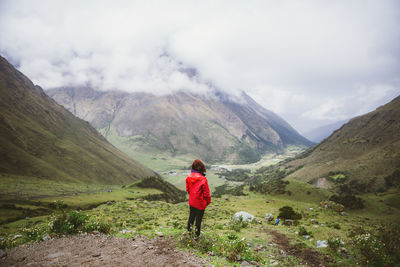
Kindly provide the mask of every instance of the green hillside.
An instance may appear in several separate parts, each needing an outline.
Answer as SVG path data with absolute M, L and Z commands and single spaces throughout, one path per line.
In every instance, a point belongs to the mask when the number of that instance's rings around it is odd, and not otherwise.
M 357 117 L 351 120 L 318 145 L 305 152 L 286 164 L 286 167 L 293 167 L 297 170 L 287 177 L 306 181 L 325 187 L 329 187 L 338 186 L 344 189 L 352 190 L 360 193 L 365 192 L 383 191 L 393 184 L 399 184 L 400 176 L 400 97 L 397 97 L 389 103 L 378 108 L 374 111 L 365 115 Z
M 63 182 L 75 182 L 113 184 L 119 184 L 131 182 L 146 177 L 156 175 L 153 171 L 131 159 L 107 142 L 89 123 L 77 118 L 45 94 L 41 88 L 33 84 L 28 78 L 18 71 L 2 57 L 0 57 L 0 169 L 1 177 L 14 176 L 40 178 Z

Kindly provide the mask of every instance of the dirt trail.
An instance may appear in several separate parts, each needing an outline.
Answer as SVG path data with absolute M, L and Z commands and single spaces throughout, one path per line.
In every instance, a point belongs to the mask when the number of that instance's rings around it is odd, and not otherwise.
M 105 235 L 99 234 L 97 235 L 80 235 L 54 239 L 10 249 L 5 258 L 0 259 L 0 266 L 194 266 L 192 267 L 210 265 L 205 261 L 198 258 L 188 252 L 177 251 L 175 245 L 175 241 L 171 239 L 161 238 L 150 239 L 143 237 L 132 239 L 109 237 Z
M 333 263 L 333 260 L 327 256 L 322 254 L 315 250 L 311 248 L 305 248 L 298 245 L 294 245 L 290 244 L 290 240 L 287 236 L 283 234 L 278 232 L 279 231 L 265 229 L 268 233 L 272 235 L 274 239 L 274 241 L 278 246 L 281 249 L 286 253 L 295 257 L 302 260 L 305 265 L 310 266 L 328 266 L 328 264 Z

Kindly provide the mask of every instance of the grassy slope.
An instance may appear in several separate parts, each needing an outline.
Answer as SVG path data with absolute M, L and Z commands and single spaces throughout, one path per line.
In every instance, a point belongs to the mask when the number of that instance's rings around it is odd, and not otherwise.
M 50 98 L 39 88 L 34 86 L 31 81 L 18 71 L 3 58 L 0 59 L 0 147 L 2 152 L 0 156 L 0 173 L 15 175 L 48 179 L 63 182 L 78 182 L 111 184 L 124 183 L 149 176 L 154 174 L 151 170 L 132 160 L 110 144 L 93 128 L 86 122 L 77 118 Z
M 286 258 L 282 257 L 279 249 L 269 244 L 273 241 L 270 231 L 275 230 L 284 234 L 290 238 L 293 243 L 300 243 L 306 247 L 315 247 L 316 240 L 325 240 L 330 237 L 338 237 L 345 242 L 346 248 L 349 241 L 347 235 L 348 231 L 356 226 L 362 226 L 366 229 L 372 229 L 381 223 L 399 222 L 399 210 L 386 205 L 387 195 L 383 196 L 367 195 L 367 208 L 362 211 L 346 211 L 348 216 L 341 216 L 337 213 L 329 210 L 319 209 L 319 202 L 328 198 L 331 193 L 326 190 L 316 188 L 298 181 L 291 181 L 287 188 L 292 191 L 292 196 L 284 195 L 263 195 L 245 191 L 249 195 L 237 197 L 226 195 L 219 199 L 213 198 L 212 203 L 206 210 L 202 228 L 206 237 L 217 236 L 224 238 L 233 234 L 253 243 L 252 249 L 257 246 L 265 246 L 264 250 L 258 253 L 265 260 L 275 259 L 285 265 L 299 265 L 299 259 L 290 256 Z M 125 230 L 134 231 L 123 234 L 116 232 L 117 236 L 127 237 L 144 234 L 153 237 L 157 236 L 161 233 L 174 236 L 178 240 L 182 239 L 188 214 L 187 203 L 171 204 L 163 202 L 149 202 L 137 199 L 133 200 L 121 199 L 112 205 L 102 205 L 87 212 L 88 213 L 111 223 L 116 230 Z M 290 205 L 297 211 L 302 213 L 303 218 L 299 223 L 312 233 L 312 239 L 306 239 L 296 234 L 300 227 L 274 226 L 269 224 L 263 220 L 265 213 L 271 213 L 276 216 L 280 207 Z M 22 228 L 45 227 L 50 218 L 44 217 L 23 220 L 0 226 L 0 235 L 6 239 L 20 233 Z M 251 213 L 260 220 L 262 224 L 251 224 L 237 232 L 231 229 L 231 219 L 234 213 L 243 210 Z M 232 265 L 222 257 L 211 257 L 206 253 L 199 253 L 202 257 L 208 257 L 216 266 Z M 337 260 L 341 260 L 343 264 L 354 264 L 357 256 L 352 256 L 348 259 L 333 255 Z M 318 249 L 320 252 L 330 254 L 329 249 Z M 331 226 L 338 223 L 342 229 L 336 229 Z M 311 219 L 317 220 L 319 224 L 312 224 Z M 391 192 L 395 195 L 399 192 Z M 19 242 L 17 238 L 14 242 Z M 190 246 L 186 248 L 191 250 Z
M 400 116 L 400 96 L 396 99 L 372 112 L 362 116 L 353 119 L 338 130 L 334 132 L 331 136 L 310 150 L 310 154 L 303 158 L 299 157 L 287 164 L 297 166 L 303 165 L 305 166 L 288 177 L 307 181 L 326 176 L 329 171 L 347 171 L 351 179 L 356 179 L 366 183 L 376 178 L 375 189 L 383 186 L 383 178 L 388 175 L 392 174 L 394 170 L 400 169 L 400 122 L 397 120 Z

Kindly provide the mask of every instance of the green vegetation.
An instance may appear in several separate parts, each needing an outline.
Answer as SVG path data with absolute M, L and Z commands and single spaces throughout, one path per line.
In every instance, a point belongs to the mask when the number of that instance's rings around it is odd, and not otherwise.
M 289 183 L 288 181 L 278 180 L 269 180 L 259 183 L 252 183 L 249 190 L 259 192 L 265 194 L 283 194 L 288 193 L 289 195 L 291 191 L 285 191 L 286 187 Z
M 340 249 L 345 248 L 348 254 L 339 253 L 330 247 L 318 251 L 348 265 L 363 261 L 367 252 L 361 252 L 361 245 L 353 244 L 349 232 L 357 226 L 361 225 L 365 231 L 374 232 L 382 222 L 398 222 L 398 210 L 390 207 L 384 202 L 389 198 L 384 194 L 378 196 L 371 194 L 365 200 L 366 209 L 359 211 L 346 210 L 347 215 L 343 216 L 329 209 L 319 208 L 319 202 L 330 197 L 330 192 L 293 180 L 286 186 L 292 191 L 292 195 L 262 194 L 250 191 L 248 186 L 242 186 L 244 196 L 223 195 L 219 198 L 214 198 L 205 213 L 202 230 L 202 236 L 197 242 L 185 231 L 188 214 L 188 207 L 186 202 L 174 204 L 161 201 L 150 201 L 143 198 L 144 194 L 138 192 L 150 189 L 132 185 L 125 186 L 119 193 L 126 191 L 131 197 L 107 202 L 83 212 L 71 208 L 72 201 L 66 202 L 65 216 L 63 220 L 59 219 L 60 231 L 52 226 L 60 212 L 54 209 L 51 215 L 20 220 L 15 222 L 0 225 L 0 237 L 5 238 L 1 243 L 1 247 L 10 247 L 28 242 L 40 240 L 47 235 L 53 236 L 59 233 L 99 231 L 103 229 L 112 235 L 129 238 L 136 235 L 145 235 L 151 237 L 162 235 L 174 237 L 182 249 L 190 250 L 209 259 L 216 266 L 230 265 L 244 260 L 255 261 L 264 265 L 272 258 L 284 265 L 299 265 L 299 259 L 292 256 L 284 258 L 277 247 L 268 245 L 274 240 L 271 231 L 277 231 L 285 235 L 300 247 L 314 248 L 317 240 L 328 240 L 333 237 L 340 239 Z M 291 207 L 289 218 L 298 218 L 299 227 L 288 227 L 284 225 L 275 226 L 264 220 L 265 213 L 270 213 L 277 217 L 285 206 Z M 243 210 L 255 215 L 256 219 L 252 223 L 236 221 L 232 219 L 235 212 Z M 396 255 L 388 250 L 384 255 Z M 311 235 L 309 239 L 303 238 L 304 235 Z M 23 237 L 14 238 L 17 234 Z M 395 211 L 389 213 L 389 208 Z M 106 193 L 111 194 L 115 191 Z
M 292 207 L 290 206 L 284 206 L 279 209 L 279 213 L 278 218 L 280 218 L 286 220 L 290 219 L 291 220 L 300 220 L 302 217 L 303 216 L 299 213 L 294 211 Z
M 332 195 L 330 199 L 330 200 L 341 204 L 345 207 L 349 209 L 360 209 L 364 208 L 364 204 L 362 199 L 353 195 Z
M 243 182 L 249 179 L 249 175 L 251 172 L 251 171 L 247 169 L 243 169 L 239 168 L 240 169 L 234 169 L 230 171 L 225 171 L 217 173 L 220 177 L 229 181 Z
M 220 186 L 216 187 L 213 193 L 213 196 L 219 198 L 226 194 L 229 194 L 235 196 L 242 196 L 247 195 L 243 192 L 244 188 L 244 185 L 233 185 L 233 186 L 226 183 Z

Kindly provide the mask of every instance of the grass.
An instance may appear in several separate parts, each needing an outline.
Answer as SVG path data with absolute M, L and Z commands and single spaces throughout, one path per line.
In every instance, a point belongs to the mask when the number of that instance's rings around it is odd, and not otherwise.
M 273 230 L 283 233 L 294 242 L 306 247 L 315 247 L 316 240 L 326 240 L 331 237 L 338 237 L 347 244 L 348 240 L 347 234 L 354 226 L 361 225 L 367 229 L 372 229 L 381 222 L 399 222 L 399 210 L 394 208 L 395 214 L 386 214 L 383 207 L 388 208 L 385 203 L 387 196 L 368 195 L 365 199 L 368 204 L 368 208 L 361 211 L 346 211 L 348 215 L 344 216 L 332 211 L 319 208 L 319 201 L 328 198 L 331 194 L 327 190 L 315 188 L 307 184 L 295 181 L 291 181 L 288 187 L 292 192 L 292 196 L 284 195 L 263 195 L 245 190 L 246 196 L 232 196 L 226 195 L 221 198 L 213 198 L 212 203 L 205 212 L 202 230 L 204 238 L 214 238 L 218 235 L 221 239 L 214 242 L 228 242 L 228 236 L 233 235 L 246 241 L 246 248 L 254 252 L 251 257 L 259 257 L 263 259 L 274 259 L 283 264 L 298 264 L 299 260 L 293 257 L 282 258 L 277 248 L 269 244 L 274 241 L 269 231 Z M 175 204 L 166 203 L 161 201 L 146 201 L 138 197 L 146 193 L 155 193 L 146 189 L 133 187 L 129 191 L 124 189 L 114 190 L 110 193 L 64 197 L 63 199 L 68 205 L 88 204 L 112 199 L 116 201 L 98 206 L 86 211 L 89 215 L 101 218 L 111 224 L 116 236 L 129 237 L 133 235 L 145 235 L 151 237 L 156 237 L 161 233 L 165 236 L 172 236 L 179 242 L 185 241 L 184 236 L 188 214 L 188 206 L 186 202 Z M 275 226 L 264 221 L 265 213 L 271 213 L 277 217 L 279 208 L 287 205 L 292 206 L 294 210 L 303 214 L 303 219 L 299 222 L 306 230 L 312 233 L 312 238 L 308 239 L 298 235 L 299 226 L 288 227 L 283 225 Z M 45 226 L 49 219 L 49 215 L 35 218 L 21 220 L 0 226 L 0 236 L 7 239 L 21 233 L 22 228 Z M 212 263 L 218 266 L 229 266 L 236 263 L 229 261 L 223 256 L 225 252 L 215 252 L 217 256 L 208 256 L 213 250 L 212 246 L 207 248 L 186 247 L 182 246 L 183 250 L 190 250 L 210 259 Z M 259 223 L 251 223 L 237 232 L 231 228 L 233 213 L 244 210 L 254 215 Z M 264 248 L 254 254 L 255 246 Z M 340 229 L 335 229 L 332 225 L 340 223 Z M 329 254 L 328 249 L 317 249 L 324 253 Z M 134 195 L 138 198 L 130 200 L 125 198 Z M 318 224 L 314 224 L 311 219 L 318 221 Z M 338 260 L 350 261 L 339 257 Z M 53 197 L 45 201 L 54 201 Z M 122 230 L 132 231 L 123 233 Z
M 204 238 L 212 239 L 217 243 L 227 247 L 231 247 L 229 236 L 235 235 L 246 243 L 245 249 L 253 254 L 243 252 L 242 256 L 258 259 L 260 263 L 268 265 L 271 258 L 283 265 L 300 265 L 300 259 L 290 256 L 283 258 L 276 246 L 270 244 L 275 242 L 270 231 L 277 231 L 286 235 L 295 244 L 314 249 L 317 240 L 326 240 L 333 237 L 338 237 L 350 251 L 350 257 L 346 259 L 325 248 L 317 249 L 322 253 L 327 254 L 344 264 L 351 265 L 358 259 L 358 253 L 350 250 L 348 233 L 356 226 L 372 230 L 382 223 L 400 223 L 399 208 L 399 191 L 394 189 L 384 193 L 362 195 L 366 206 L 363 210 L 346 211 L 347 215 L 342 216 L 336 212 L 318 207 L 321 201 L 328 200 L 332 193 L 325 189 L 317 188 L 309 184 L 290 179 L 286 188 L 291 194 L 276 195 L 255 193 L 245 187 L 245 196 L 224 195 L 220 198 L 212 198 L 212 204 L 206 209 L 202 229 Z M 146 195 L 162 193 L 156 189 L 138 187 L 134 183 L 123 188 L 119 186 L 108 186 L 97 184 L 90 185 L 58 182 L 19 176 L 1 176 L 2 182 L 0 186 L 2 192 L 0 205 L 13 197 L 16 207 L 33 210 L 44 207 L 57 200 L 62 200 L 71 208 L 80 208 L 90 215 L 108 222 L 112 227 L 114 235 L 127 238 L 137 235 L 156 237 L 161 233 L 165 236 L 171 236 L 177 240 L 181 250 L 188 250 L 207 259 L 216 266 L 232 266 L 241 262 L 227 259 L 227 251 L 215 250 L 205 241 L 197 246 L 181 245 L 188 240 L 185 231 L 188 214 L 188 206 L 186 202 L 172 204 L 161 201 L 147 201 L 143 199 Z M 46 230 L 50 215 L 25 218 L 24 210 L 14 209 L 15 210 L 0 209 L 0 216 L 6 218 L 14 216 L 23 219 L 10 223 L 0 225 L 0 238 L 11 241 L 12 246 L 27 242 L 22 239 L 13 240 L 14 236 L 23 233 L 20 229 L 36 227 Z M 187 162 L 181 159 L 171 162 L 161 157 L 147 158 L 146 160 L 163 161 L 164 165 L 160 165 L 161 174 L 165 175 L 165 180 L 184 190 L 187 173 Z M 272 213 L 276 218 L 282 206 L 291 206 L 303 216 L 299 226 L 272 225 L 264 221 L 265 213 Z M 258 223 L 251 223 L 243 228 L 232 227 L 232 216 L 239 211 L 246 211 L 256 216 Z M 212 192 L 217 186 L 228 182 L 218 177 L 215 171 L 208 170 L 207 177 Z M 307 239 L 297 234 L 301 225 L 312 237 Z M 178 175 L 167 175 L 171 171 L 175 171 Z M 260 164 L 269 165 L 270 161 L 266 160 Z M 26 196 L 31 196 L 31 200 L 26 200 Z M 210 252 L 216 256 L 209 256 Z

